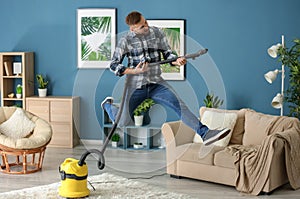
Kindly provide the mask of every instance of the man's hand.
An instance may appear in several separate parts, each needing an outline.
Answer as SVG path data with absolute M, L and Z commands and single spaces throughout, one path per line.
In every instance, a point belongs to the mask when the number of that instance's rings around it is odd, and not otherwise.
M 140 62 L 136 67 L 135 69 L 134 69 L 136 73 L 134 74 L 138 74 L 143 73 L 147 71 L 148 71 L 148 64 L 149 66 L 148 62 Z
M 124 74 L 140 74 L 145 72 L 148 71 L 148 62 L 141 62 L 134 68 L 127 68 L 124 72 Z
M 177 58 L 178 59 L 174 62 L 172 62 L 173 65 L 182 66 L 180 65 L 185 65 L 186 63 L 186 58 L 182 57 L 181 57 Z

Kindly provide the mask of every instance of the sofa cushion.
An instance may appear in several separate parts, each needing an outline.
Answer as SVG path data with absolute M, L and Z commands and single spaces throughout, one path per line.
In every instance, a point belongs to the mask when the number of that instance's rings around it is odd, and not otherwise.
M 8 120 L 4 121 L 0 126 L 0 133 L 1 133 L 6 136 L 14 139 L 18 139 L 23 138 L 30 134 L 33 130 L 35 126 L 34 122 L 33 122 L 29 119 L 21 108 L 17 108 L 15 111 Z
M 250 145 L 257 145 L 261 144 L 263 140 L 267 137 L 269 131 L 272 127 L 274 122 L 278 117 L 278 116 L 269 115 L 261 113 L 256 112 L 253 110 L 247 110 L 245 116 L 245 132 L 243 138 L 243 145 L 247 146 Z
M 226 128 L 233 129 L 235 125 L 237 117 L 237 114 L 235 113 L 224 113 L 212 111 L 207 110 L 207 111 L 204 112 L 202 117 L 201 118 L 201 122 L 209 128 L 212 129 L 219 129 Z M 232 134 L 232 130 L 226 137 L 214 143 L 214 145 L 219 146 L 224 146 L 224 147 L 228 145 Z M 197 134 L 195 134 L 194 139 L 194 143 L 203 143 L 202 138 Z
M 188 144 L 182 145 L 178 147 L 177 152 L 180 151 L 180 154 L 177 154 L 178 159 L 182 160 L 183 161 L 190 161 L 200 163 L 200 164 L 213 165 L 214 159 L 214 154 L 219 151 L 224 149 L 224 147 L 221 147 L 212 145 L 208 146 L 204 146 L 203 144 L 194 143 L 192 144 Z M 184 150 L 181 149 L 185 148 L 184 149 Z
M 215 153 L 214 160 L 214 165 L 222 167 L 231 168 L 235 169 L 234 160 L 235 162 L 235 157 L 230 154 L 231 153 L 226 152 L 226 149 L 220 151 Z
M 233 129 L 232 130 L 232 135 L 230 140 L 230 144 L 242 144 L 243 136 L 244 132 L 245 114 L 247 109 L 233 110 L 228 110 L 212 108 L 202 107 L 200 109 L 200 117 L 202 118 L 203 115 L 206 110 L 207 110 L 224 113 L 235 113 L 237 114 L 237 118 L 236 123 Z

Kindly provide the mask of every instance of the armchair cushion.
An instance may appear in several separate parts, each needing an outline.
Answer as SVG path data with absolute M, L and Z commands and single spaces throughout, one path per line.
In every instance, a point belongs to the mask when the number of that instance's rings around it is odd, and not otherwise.
M 17 108 L 15 111 L 8 120 L 4 121 L 1 125 L 0 123 L 0 132 L 8 137 L 15 139 L 18 139 L 23 138 L 27 136 L 32 132 L 35 127 L 35 123 L 33 122 L 29 119 L 21 108 Z

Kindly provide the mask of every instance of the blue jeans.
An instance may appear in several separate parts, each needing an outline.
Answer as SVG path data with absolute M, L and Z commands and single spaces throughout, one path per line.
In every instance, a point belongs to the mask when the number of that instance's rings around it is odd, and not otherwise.
M 157 103 L 168 107 L 174 110 L 178 116 L 183 122 L 185 124 L 194 130 L 198 135 L 203 136 L 208 131 L 208 127 L 202 124 L 199 120 L 188 108 L 176 95 L 175 91 L 165 85 L 157 84 L 149 84 L 144 86 L 140 89 L 136 89 L 130 97 L 129 106 L 129 111 L 132 116 L 134 110 L 141 102 L 147 98 L 151 98 Z M 111 104 L 104 104 L 104 108 L 107 113 L 112 121 L 115 121 L 116 116 L 119 108 Z

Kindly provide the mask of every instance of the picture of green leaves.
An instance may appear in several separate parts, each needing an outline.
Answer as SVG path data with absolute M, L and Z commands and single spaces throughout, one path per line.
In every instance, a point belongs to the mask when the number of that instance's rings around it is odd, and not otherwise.
M 82 51 L 81 55 L 81 59 L 87 61 L 106 61 L 110 60 L 111 50 L 111 33 L 110 35 L 111 29 L 111 17 L 82 17 L 81 20 L 81 47 Z
M 173 51 L 173 55 L 174 54 L 177 56 L 181 55 L 180 54 L 180 28 L 162 28 L 166 36 L 170 46 Z M 178 66 L 172 66 L 169 64 L 163 64 L 162 63 L 161 68 L 164 73 L 179 73 L 180 71 L 180 67 Z M 161 57 L 163 57 L 162 54 Z M 162 59 L 163 61 L 163 58 Z
M 181 56 L 185 54 L 185 35 L 184 37 L 185 29 L 185 20 L 167 19 L 147 19 L 148 24 L 151 26 L 155 26 L 162 29 L 166 36 L 171 49 L 173 50 L 173 54 L 177 56 Z M 169 64 L 162 64 L 161 67 L 162 73 L 162 77 L 166 80 L 184 80 L 184 70 L 185 70 L 184 66 L 173 66 Z M 161 58 L 163 61 L 163 57 L 161 54 Z
M 95 8 L 87 9 L 77 9 L 77 68 L 108 68 L 113 53 L 115 49 L 116 27 L 116 9 L 112 8 L 106 9 L 99 8 Z

